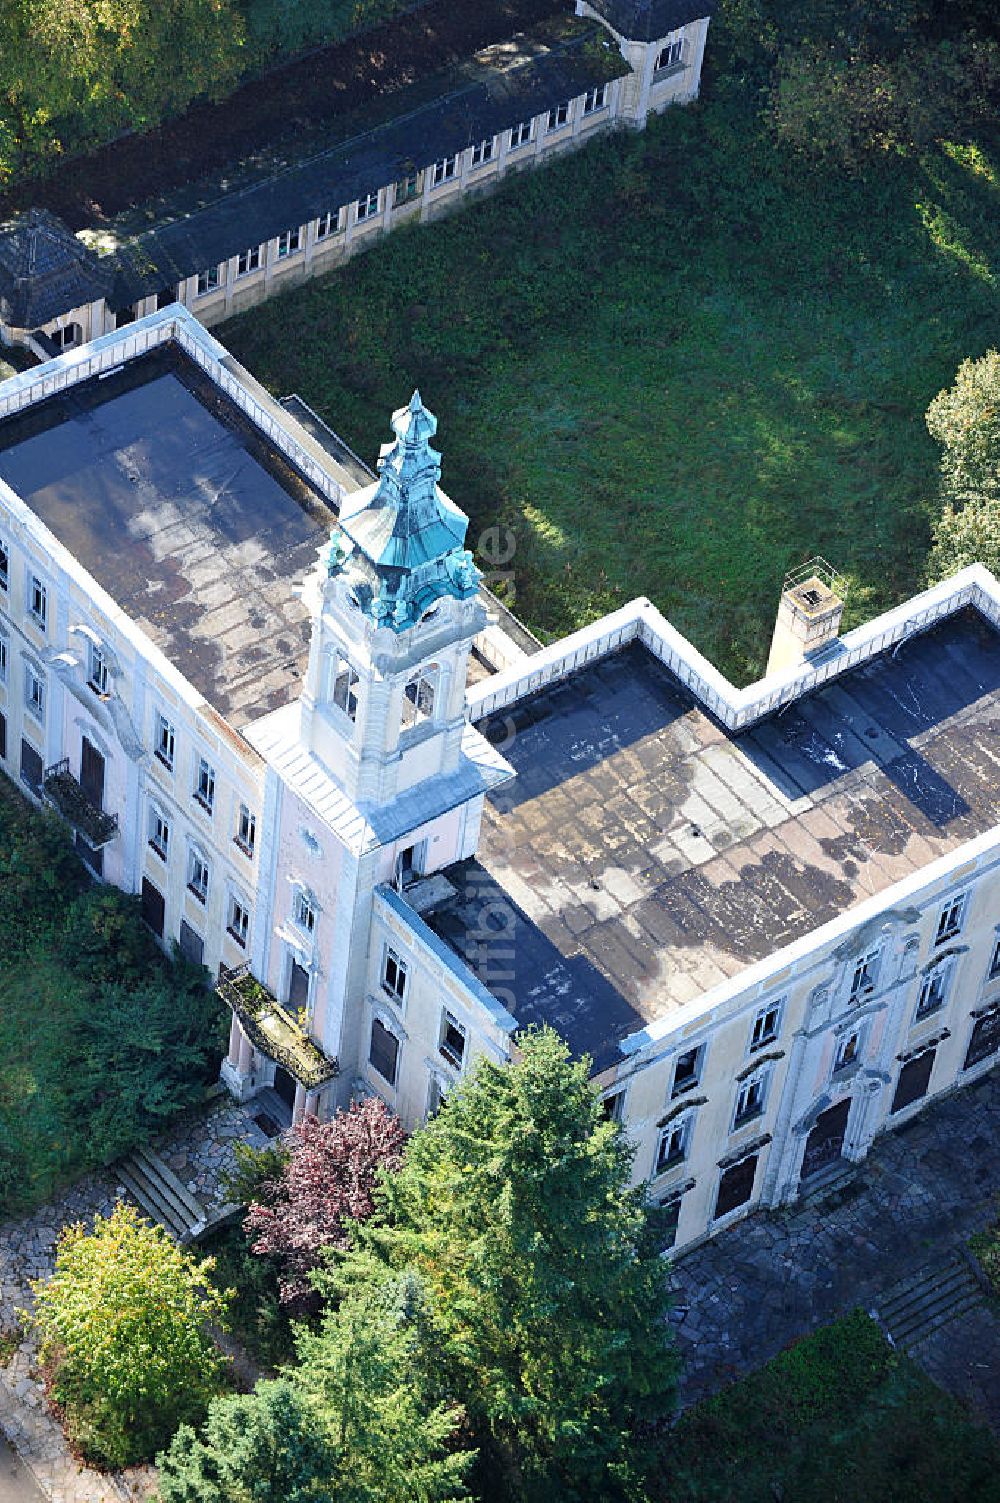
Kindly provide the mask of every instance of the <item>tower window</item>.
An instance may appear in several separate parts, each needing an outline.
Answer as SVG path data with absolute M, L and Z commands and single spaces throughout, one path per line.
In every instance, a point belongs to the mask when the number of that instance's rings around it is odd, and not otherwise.
M 704 1060 L 704 1045 L 689 1049 L 678 1055 L 676 1060 L 671 1095 L 675 1096 L 686 1090 L 697 1086 L 700 1078 Z
M 684 40 L 682 36 L 667 41 L 658 54 L 655 65 L 655 71 L 660 72 L 666 69 L 675 67 L 682 63 L 684 54 Z
M 294 910 L 295 922 L 306 933 L 311 934 L 315 931 L 317 914 L 315 905 L 311 897 L 302 891 L 298 891 L 295 897 Z
M 227 931 L 234 940 L 240 947 L 245 949 L 248 943 L 249 909 L 241 898 L 231 894 L 230 898 Z
M 156 729 L 156 755 L 159 761 L 169 770 L 173 770 L 175 750 L 175 731 L 173 726 L 162 714 L 158 714 Z
M 756 1014 L 751 1031 L 750 1050 L 753 1051 L 766 1044 L 774 1041 L 778 1036 L 781 1008 L 780 1001 L 765 1006 Z
M 951 968 L 951 961 L 945 960 L 925 975 L 921 984 L 915 1018 L 918 1020 L 931 1014 L 943 1005 L 946 999 Z
M 435 666 L 421 671 L 413 675 L 404 688 L 402 723 L 405 730 L 425 720 L 434 718 L 438 671 Z
M 335 661 L 331 699 L 334 704 L 346 713 L 352 722 L 356 721 L 358 709 L 358 695 L 359 675 L 347 659 L 341 657 Z
M 208 864 L 201 852 L 196 848 L 192 848 L 189 857 L 189 864 L 188 887 L 192 894 L 201 904 L 206 904 L 209 886 L 209 869 Z

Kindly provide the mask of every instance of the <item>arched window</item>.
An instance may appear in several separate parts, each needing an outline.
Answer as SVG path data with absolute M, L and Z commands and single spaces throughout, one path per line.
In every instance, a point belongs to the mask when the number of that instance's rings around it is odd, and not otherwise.
M 434 719 L 439 677 L 439 667 L 435 664 L 424 667 L 413 674 L 406 684 L 404 690 L 402 713 L 402 725 L 405 730 L 425 721 Z

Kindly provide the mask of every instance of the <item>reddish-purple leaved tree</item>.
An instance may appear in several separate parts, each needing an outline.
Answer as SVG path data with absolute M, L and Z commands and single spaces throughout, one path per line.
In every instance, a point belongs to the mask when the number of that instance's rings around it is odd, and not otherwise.
M 319 1263 L 322 1248 L 347 1245 L 347 1222 L 365 1220 L 373 1211 L 373 1192 L 379 1167 L 393 1171 L 399 1166 L 406 1135 L 398 1119 L 378 1097 L 355 1102 L 326 1123 L 307 1116 L 288 1133 L 289 1158 L 280 1177 L 262 1187 L 260 1202 L 251 1203 L 244 1224 L 253 1252 L 275 1256 L 281 1261 L 280 1298 L 303 1314 L 316 1301 L 308 1275 Z

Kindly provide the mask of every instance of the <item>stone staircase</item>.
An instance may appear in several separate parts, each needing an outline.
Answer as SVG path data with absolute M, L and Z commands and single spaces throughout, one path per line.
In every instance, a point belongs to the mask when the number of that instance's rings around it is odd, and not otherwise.
M 943 1326 L 983 1301 L 984 1291 L 971 1262 L 958 1251 L 924 1268 L 893 1286 L 882 1296 L 873 1312 L 896 1346 L 908 1351 Z
M 180 1244 L 186 1244 L 202 1236 L 209 1224 L 209 1214 L 165 1162 L 149 1148 L 140 1147 L 117 1163 L 115 1172 L 120 1182 L 148 1216 L 163 1227 Z

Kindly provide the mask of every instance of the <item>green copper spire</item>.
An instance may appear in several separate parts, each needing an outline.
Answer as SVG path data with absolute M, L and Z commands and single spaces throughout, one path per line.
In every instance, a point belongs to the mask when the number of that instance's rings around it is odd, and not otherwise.
M 379 478 L 374 484 L 346 498 L 341 508 L 339 529 L 333 535 L 327 561 L 330 574 L 342 573 L 349 579 L 360 607 L 376 625 L 401 631 L 413 625 L 441 597 L 466 598 L 477 593 L 480 575 L 464 545 L 469 519 L 440 489 L 441 456 L 431 445 L 438 423 L 415 390 L 409 404 L 393 413 L 394 441 L 382 447 L 378 464 Z

